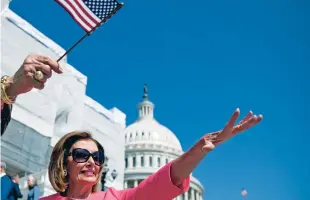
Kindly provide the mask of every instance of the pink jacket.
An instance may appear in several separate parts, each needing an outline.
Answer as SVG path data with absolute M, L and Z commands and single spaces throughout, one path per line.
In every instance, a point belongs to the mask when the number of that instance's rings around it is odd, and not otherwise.
M 93 193 L 87 198 L 84 200 L 170 200 L 176 197 L 185 192 L 189 189 L 190 182 L 190 178 L 188 176 L 179 187 L 175 186 L 171 181 L 170 172 L 171 167 L 171 163 L 169 163 L 163 167 L 158 171 L 139 184 L 137 187 L 129 189 L 123 190 L 115 190 L 114 188 L 110 188 L 105 192 L 97 192 Z M 40 198 L 40 200 L 66 200 L 67 198 L 62 196 L 58 193 L 45 197 Z

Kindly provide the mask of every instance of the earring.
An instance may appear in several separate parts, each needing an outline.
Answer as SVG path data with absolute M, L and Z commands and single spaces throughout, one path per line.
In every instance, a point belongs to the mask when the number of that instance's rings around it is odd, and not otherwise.
M 64 170 L 64 176 L 67 176 L 67 170 Z

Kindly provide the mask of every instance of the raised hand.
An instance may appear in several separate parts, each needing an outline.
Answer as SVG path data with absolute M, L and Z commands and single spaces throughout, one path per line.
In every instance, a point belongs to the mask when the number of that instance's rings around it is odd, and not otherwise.
M 57 62 L 48 57 L 40 55 L 29 55 L 24 61 L 22 65 L 15 74 L 11 77 L 9 77 L 6 88 L 7 95 L 11 97 L 15 97 L 20 94 L 28 92 L 34 88 L 39 89 L 43 89 L 45 83 L 52 75 L 52 71 L 61 74 L 62 70 Z
M 207 152 L 212 151 L 215 147 L 216 146 L 228 140 L 237 134 L 247 130 L 252 127 L 258 124 L 262 119 L 262 115 L 254 116 L 251 110 L 237 125 L 235 125 L 238 118 L 240 114 L 240 110 L 237 108 L 235 112 L 232 115 L 230 119 L 226 125 L 222 130 L 211 133 L 206 134 L 204 137 L 205 144 L 202 149 L 203 151 Z

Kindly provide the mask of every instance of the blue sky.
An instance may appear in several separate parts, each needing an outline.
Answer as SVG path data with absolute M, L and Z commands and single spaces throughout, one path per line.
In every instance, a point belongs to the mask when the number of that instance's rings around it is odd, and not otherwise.
M 308 125 L 309 121 L 310 57 L 310 1 L 302 0 L 254 0 L 250 1 L 242 0 L 197 0 L 187 1 L 165 0 L 147 1 L 125 1 L 125 6 L 108 22 L 69 54 L 69 62 L 88 77 L 87 94 L 108 108 L 115 106 L 127 114 L 128 123 L 132 123 L 137 118 L 136 105 L 141 100 L 143 84 L 148 83 L 150 98 L 156 105 L 155 115 L 158 120 L 175 132 L 185 151 L 205 133 L 214 131 L 222 127 L 236 107 L 240 108 L 243 115 L 250 109 L 265 116 L 260 125 L 222 145 L 204 159 L 194 173 L 198 177 L 205 187 L 204 199 L 215 200 L 241 200 L 240 191 L 243 187 L 248 189 L 248 200 L 310 200 L 310 162 L 309 147 L 310 135 Z M 52 0 L 46 1 L 38 0 L 24 1 L 12 0 L 11 8 L 49 37 L 67 49 L 85 33 L 60 6 Z

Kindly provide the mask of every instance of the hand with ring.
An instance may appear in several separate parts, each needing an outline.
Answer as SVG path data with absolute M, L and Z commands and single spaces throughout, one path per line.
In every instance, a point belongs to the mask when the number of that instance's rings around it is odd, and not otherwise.
M 24 61 L 22 65 L 14 75 L 14 76 L 8 78 L 7 83 L 6 89 L 6 93 L 10 96 L 15 97 L 21 94 L 26 93 L 30 91 L 34 88 L 39 89 L 43 89 L 46 82 L 52 75 L 53 71 L 59 74 L 63 73 L 62 69 L 56 61 L 48 57 L 40 55 L 29 55 Z

